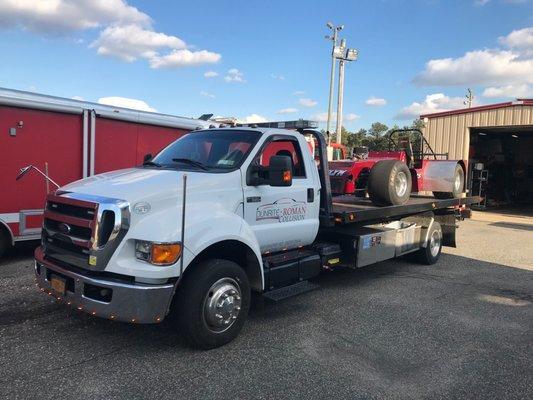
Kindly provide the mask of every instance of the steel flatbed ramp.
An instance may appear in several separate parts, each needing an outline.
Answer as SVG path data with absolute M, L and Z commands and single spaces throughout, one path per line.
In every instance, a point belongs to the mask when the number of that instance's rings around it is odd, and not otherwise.
M 368 223 L 385 221 L 391 218 L 397 218 L 424 212 L 429 211 L 441 210 L 453 207 L 477 203 L 481 201 L 481 197 L 471 197 L 447 199 L 438 199 L 428 196 L 412 196 L 407 203 L 403 205 L 387 206 L 376 206 L 368 199 L 347 195 L 341 196 L 333 197 L 332 206 L 332 213 L 336 224 Z

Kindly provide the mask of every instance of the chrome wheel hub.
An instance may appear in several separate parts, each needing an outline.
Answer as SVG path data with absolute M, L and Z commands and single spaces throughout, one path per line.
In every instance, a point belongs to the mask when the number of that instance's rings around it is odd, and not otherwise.
M 461 177 L 458 173 L 455 178 L 454 187 L 455 191 L 457 192 L 461 190 Z
M 230 278 L 223 278 L 214 283 L 209 290 L 204 301 L 204 319 L 209 329 L 214 332 L 222 332 L 228 329 L 233 325 L 237 318 L 241 309 L 241 299 L 242 297 L 239 285 L 236 281 Z
M 435 229 L 431 235 L 429 245 L 430 252 L 433 257 L 437 257 L 440 248 L 441 240 L 441 235 L 439 231 Z
M 394 188 L 397 196 L 401 197 L 404 196 L 407 191 L 407 181 L 408 183 L 406 174 L 403 172 L 398 172 L 395 177 L 394 180 Z

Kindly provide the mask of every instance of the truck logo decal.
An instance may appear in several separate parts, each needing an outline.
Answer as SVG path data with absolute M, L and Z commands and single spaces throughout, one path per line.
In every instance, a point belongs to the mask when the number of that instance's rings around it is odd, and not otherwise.
M 307 204 L 304 202 L 299 202 L 293 199 L 284 198 L 270 204 L 263 205 L 257 208 L 256 213 L 256 221 L 265 220 L 278 220 L 278 222 L 288 222 L 304 220 L 307 212 Z
M 60 223 L 58 226 L 59 231 L 64 234 L 69 234 L 71 230 L 71 226 L 65 223 Z

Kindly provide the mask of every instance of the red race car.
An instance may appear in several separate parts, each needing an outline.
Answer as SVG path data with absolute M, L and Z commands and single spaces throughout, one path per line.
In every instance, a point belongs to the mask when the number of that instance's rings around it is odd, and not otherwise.
M 333 195 L 341 195 L 350 194 L 358 196 L 364 196 L 368 194 L 373 203 L 379 205 L 400 205 L 406 203 L 412 193 L 419 192 L 431 191 L 436 198 L 445 198 L 460 197 L 464 191 L 466 164 L 464 160 L 448 160 L 448 154 L 438 154 L 434 152 L 420 130 L 416 129 L 393 130 L 388 137 L 388 151 L 369 151 L 364 148 L 355 148 L 353 159 L 333 161 L 329 162 L 329 173 Z M 416 147 L 413 151 L 413 141 Z M 395 140 L 396 135 L 400 136 Z

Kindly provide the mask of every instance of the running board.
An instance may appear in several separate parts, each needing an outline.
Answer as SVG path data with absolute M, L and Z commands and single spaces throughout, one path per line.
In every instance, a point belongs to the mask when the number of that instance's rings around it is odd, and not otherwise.
M 273 302 L 278 302 L 282 300 L 302 294 L 313 290 L 319 288 L 319 285 L 314 284 L 307 281 L 302 281 L 295 284 L 277 289 L 264 293 L 263 297 Z

